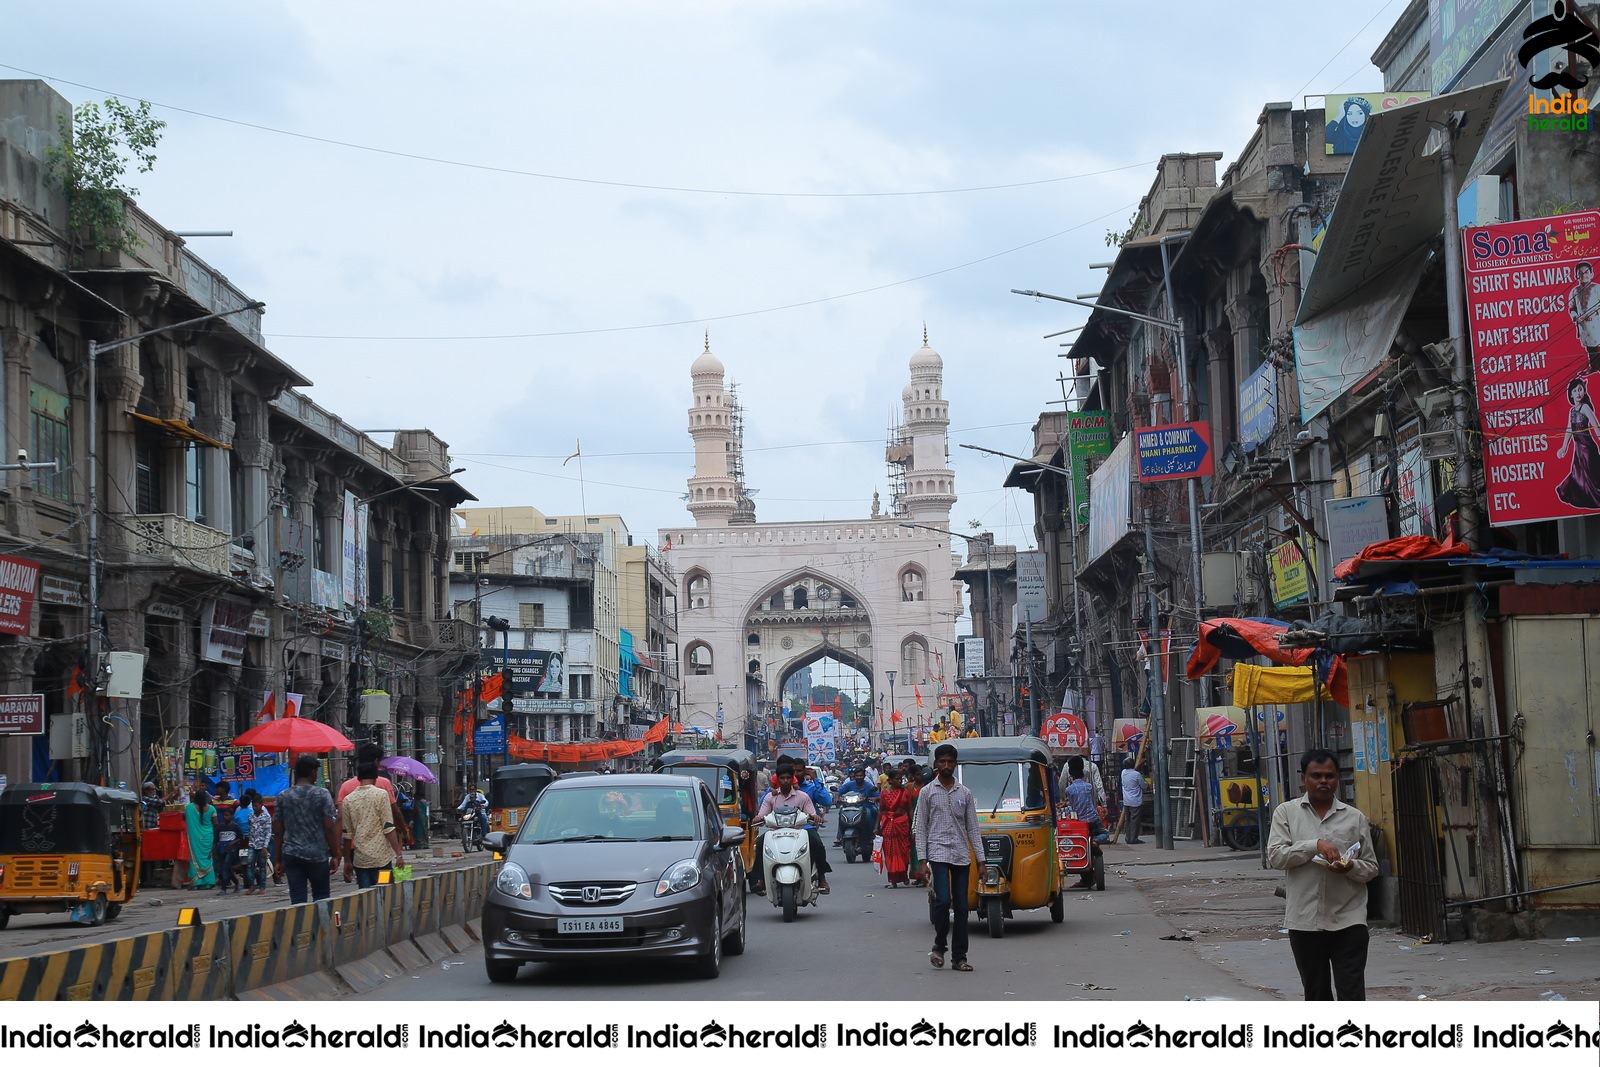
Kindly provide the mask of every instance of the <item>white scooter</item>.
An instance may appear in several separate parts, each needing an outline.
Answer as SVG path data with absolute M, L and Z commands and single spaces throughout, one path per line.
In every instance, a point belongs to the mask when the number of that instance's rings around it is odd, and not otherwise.
M 761 867 L 766 896 L 773 905 L 782 909 L 784 922 L 793 922 L 799 907 L 816 904 L 818 895 L 813 858 L 810 853 L 810 836 L 806 830 L 811 818 L 799 807 L 779 807 L 763 818 L 764 833 L 761 838 Z

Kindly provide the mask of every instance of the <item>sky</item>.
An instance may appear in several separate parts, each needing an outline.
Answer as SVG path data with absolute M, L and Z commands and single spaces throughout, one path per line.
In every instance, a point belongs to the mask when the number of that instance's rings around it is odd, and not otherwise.
M 1030 498 L 1000 487 L 1011 462 L 957 447 L 965 442 L 1021 455 L 1069 366 L 1053 333 L 1083 323 L 1087 310 L 1011 295 L 1016 288 L 1073 296 L 1099 290 L 1108 231 L 1125 229 L 1164 152 L 1222 151 L 1224 168 L 1246 143 L 1266 102 L 1382 88 L 1369 57 L 1406 5 L 1372 0 L 1336 8 L 1295 0 L 1114 4 L 894 2 L 409 2 L 262 0 L 250 3 L 62 1 L 11 6 L 0 43 L 0 78 L 44 78 L 72 102 L 148 99 L 166 124 L 153 172 L 135 177 L 141 206 L 170 230 L 232 230 L 232 237 L 191 238 L 191 249 L 266 307 L 268 347 L 314 382 L 308 396 L 361 430 L 428 427 L 448 443 L 461 482 L 486 506 L 532 505 L 549 514 L 622 514 L 637 541 L 658 542 L 658 529 L 692 524 L 682 499 L 692 467 L 689 366 L 709 340 L 746 405 L 746 474 L 762 521 L 866 517 L 874 491 L 889 495 L 882 447 L 924 330 L 943 359 L 959 500 L 951 524 L 1027 547 L 1033 543 Z

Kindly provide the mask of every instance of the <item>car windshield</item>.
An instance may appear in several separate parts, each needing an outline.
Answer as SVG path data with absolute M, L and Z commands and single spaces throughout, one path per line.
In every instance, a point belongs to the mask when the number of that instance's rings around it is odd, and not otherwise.
M 961 764 L 958 768 L 958 778 L 973 793 L 980 816 L 993 812 L 1012 812 L 1042 808 L 1045 804 L 1037 773 L 1031 764 L 1019 763 L 1009 764 Z
M 516 838 L 519 843 L 607 840 L 629 842 L 667 840 L 693 840 L 696 835 L 692 788 L 663 786 L 634 786 L 610 789 L 598 788 L 552 789 L 541 794 Z

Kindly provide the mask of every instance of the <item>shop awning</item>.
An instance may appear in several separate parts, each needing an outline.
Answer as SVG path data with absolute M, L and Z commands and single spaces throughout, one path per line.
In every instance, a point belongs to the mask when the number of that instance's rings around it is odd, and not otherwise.
M 1306 284 L 1294 327 L 1302 422 L 1309 421 L 1383 364 L 1433 243 L 1443 230 L 1443 182 L 1437 148 L 1439 131 L 1453 113 L 1460 112 L 1466 119 L 1453 142 L 1456 174 L 1467 174 L 1509 82 L 1502 80 L 1374 114 L 1369 119 L 1317 252 L 1316 264 Z

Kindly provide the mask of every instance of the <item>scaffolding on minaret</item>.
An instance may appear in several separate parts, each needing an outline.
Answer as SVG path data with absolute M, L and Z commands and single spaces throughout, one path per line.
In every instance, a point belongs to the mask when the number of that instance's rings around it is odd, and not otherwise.
M 726 403 L 729 413 L 729 423 L 732 433 L 732 450 L 728 459 L 728 474 L 734 480 L 735 504 L 734 514 L 728 519 L 729 525 L 752 525 L 756 522 L 754 496 L 758 491 L 747 487 L 743 454 L 744 436 L 744 423 L 742 407 L 738 397 L 736 381 L 729 380 L 726 392 Z
M 904 425 L 898 418 L 891 416 L 886 438 L 885 453 L 888 473 L 889 499 L 888 515 L 898 517 L 908 514 L 904 501 L 907 490 L 907 471 L 914 457 L 913 445 Z

